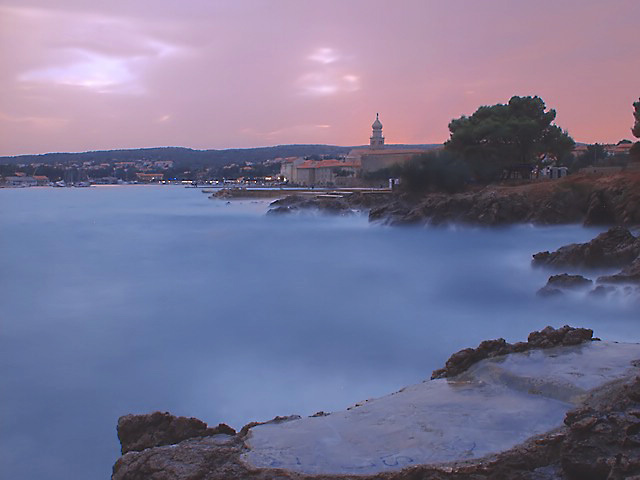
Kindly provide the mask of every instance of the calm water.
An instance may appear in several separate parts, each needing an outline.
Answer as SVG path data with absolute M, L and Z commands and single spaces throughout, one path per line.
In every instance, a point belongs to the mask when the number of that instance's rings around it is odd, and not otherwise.
M 369 225 L 364 217 L 337 218 L 311 215 L 276 218 L 264 216 L 268 203 L 211 201 L 197 189 L 134 186 L 79 189 L 0 189 L 0 479 L 106 479 L 119 452 L 115 428 L 119 415 L 160 410 L 201 418 L 211 424 L 226 422 L 237 428 L 248 422 L 291 413 L 305 415 L 344 408 L 360 400 L 385 394 L 429 377 L 453 351 L 499 335 L 510 341 L 523 340 L 532 329 L 567 324 L 593 327 L 597 335 L 613 340 L 640 341 L 637 304 L 572 297 L 543 301 L 534 296 L 550 273 L 530 268 L 531 253 L 593 238 L 597 231 L 576 226 L 541 228 L 522 226 L 496 230 L 461 228 L 392 228 Z

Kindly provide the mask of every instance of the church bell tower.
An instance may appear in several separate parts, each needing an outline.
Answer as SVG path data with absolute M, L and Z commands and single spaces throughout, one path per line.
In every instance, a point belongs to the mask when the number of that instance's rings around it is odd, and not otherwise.
M 384 138 L 382 134 L 382 129 L 383 127 L 381 122 L 380 122 L 378 113 L 376 113 L 376 118 L 372 126 L 372 135 L 370 138 L 370 149 L 384 149 Z

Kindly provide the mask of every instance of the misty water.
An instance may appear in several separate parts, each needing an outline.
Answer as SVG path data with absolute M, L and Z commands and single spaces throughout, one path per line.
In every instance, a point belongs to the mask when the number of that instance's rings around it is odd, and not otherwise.
M 568 324 L 593 328 L 596 335 L 610 340 L 640 341 L 637 303 L 621 298 L 606 301 L 579 294 L 544 300 L 534 295 L 551 273 L 530 267 L 532 253 L 590 239 L 600 231 L 576 226 L 535 227 L 523 225 L 500 229 L 457 227 L 429 228 L 394 228 L 368 224 L 366 216 L 334 217 L 311 214 L 282 217 L 265 216 L 269 202 L 209 200 L 200 190 L 177 187 L 121 187 L 0 189 L 0 479 L 106 479 L 120 451 L 115 428 L 119 415 L 161 410 L 240 428 L 245 423 L 281 415 L 343 409 L 363 399 L 380 396 L 425 379 L 455 351 L 488 338 L 504 337 L 509 341 L 524 340 L 531 329 Z

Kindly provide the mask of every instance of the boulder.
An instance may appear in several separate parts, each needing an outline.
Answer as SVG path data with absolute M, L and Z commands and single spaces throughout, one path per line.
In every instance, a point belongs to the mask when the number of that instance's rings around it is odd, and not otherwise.
M 599 480 L 640 478 L 633 476 L 640 474 L 640 457 L 637 450 L 640 445 L 640 410 L 638 409 L 640 397 L 640 379 L 636 378 L 632 383 L 623 386 L 619 395 L 608 395 L 593 404 L 578 408 L 567 413 L 564 421 L 568 431 L 565 440 L 561 446 L 561 464 L 564 475 L 570 480 L 582 480 L 586 479 Z
M 119 418 L 117 428 L 118 437 L 120 441 L 122 454 L 132 451 L 140 451 L 152 447 L 175 444 L 187 439 L 195 437 L 204 437 L 218 434 L 235 435 L 235 430 L 224 423 L 214 428 L 208 427 L 206 423 L 198 419 L 189 417 L 178 417 L 166 412 L 155 412 L 150 414 L 136 415 L 129 414 Z
M 586 288 L 592 285 L 593 281 L 584 277 L 580 275 L 571 275 L 564 273 L 562 274 L 550 276 L 547 283 L 547 287 L 563 289 L 581 289 Z
M 548 285 L 545 285 L 545 286 L 539 289 L 536 293 L 538 296 L 547 298 L 550 297 L 556 297 L 564 295 L 563 291 L 561 289 L 552 287 Z
M 589 242 L 581 244 L 573 244 L 562 247 L 554 252 L 540 252 L 533 255 L 532 263 L 537 266 L 588 268 L 606 268 L 624 266 L 640 255 L 640 239 L 636 237 L 627 229 L 623 227 L 613 227 L 606 232 L 602 233 Z
M 476 348 L 466 348 L 455 353 L 446 361 L 444 368 L 433 371 L 431 379 L 452 377 L 465 371 L 472 365 L 484 359 L 516 352 L 522 352 L 534 349 L 541 349 L 562 346 L 574 345 L 593 340 L 593 329 L 575 328 L 566 325 L 558 329 L 548 326 L 540 331 L 535 331 L 530 333 L 526 342 L 519 342 L 515 344 L 511 344 L 502 339 L 484 341 Z
M 597 283 L 631 283 L 640 284 L 640 256 L 630 264 L 622 269 L 619 273 L 612 275 L 606 276 L 602 276 L 597 279 Z
M 640 378 L 638 374 L 638 345 L 606 343 L 559 349 L 545 354 L 534 352 L 515 361 L 488 360 L 460 377 L 430 385 L 418 384 L 377 400 L 364 403 L 354 411 L 330 414 L 319 412 L 306 420 L 296 416 L 274 418 L 269 426 L 252 428 L 260 423 L 249 424 L 242 435 L 219 435 L 190 437 L 177 443 L 130 451 L 118 459 L 113 468 L 112 480 L 229 480 L 250 478 L 258 480 L 344 480 L 357 478 L 364 480 L 414 480 L 418 479 L 461 480 L 515 479 L 530 480 L 640 480 Z M 507 419 L 527 422 L 528 414 L 543 414 L 533 422 L 534 429 L 555 410 L 522 410 L 524 397 L 531 396 L 556 407 L 563 391 L 563 385 L 570 385 L 572 407 L 560 407 L 563 412 L 548 424 L 553 427 L 494 454 L 483 455 L 476 451 L 487 438 L 509 427 L 509 423 L 487 423 L 486 413 L 501 416 L 502 404 L 497 401 L 487 402 L 485 395 L 496 394 L 498 399 L 511 390 L 516 394 L 517 402 L 507 402 Z M 454 355 L 460 362 L 471 357 L 500 355 L 504 352 L 576 344 L 592 339 L 592 330 L 566 327 L 556 329 L 549 327 L 530 334 L 527 342 L 510 344 L 502 339 L 484 341 L 475 349 L 466 349 Z M 363 435 L 372 420 L 374 431 L 386 428 L 382 437 L 383 447 L 415 449 L 415 445 L 443 444 L 446 448 L 432 450 L 427 462 L 418 457 L 413 464 L 410 457 L 389 455 L 378 457 L 380 450 L 362 451 L 381 468 L 356 474 L 331 472 L 335 459 L 345 451 L 348 464 L 352 448 L 359 452 L 360 444 L 374 441 Z M 469 422 L 479 426 L 454 441 L 442 440 L 447 428 L 469 428 Z M 445 427 L 434 422 L 440 408 L 447 412 L 457 400 L 465 409 L 449 412 L 456 421 L 443 420 Z M 157 412 L 146 417 L 157 416 L 165 426 L 179 418 Z M 433 393 L 431 408 L 417 408 L 415 403 L 431 397 L 418 391 Z M 454 451 L 452 462 L 428 461 L 435 452 L 443 458 Z M 424 419 L 424 424 L 415 422 L 412 416 L 402 428 L 396 428 L 408 414 Z M 354 441 L 336 438 L 334 427 L 354 437 Z M 206 424 L 195 419 L 184 419 L 199 432 Z M 324 444 L 326 438 L 343 444 L 338 449 Z M 479 394 L 483 402 L 469 406 L 471 396 Z M 157 420 L 137 418 L 144 424 L 156 424 Z M 320 461 L 329 471 L 314 470 Z M 310 457 L 311 472 L 302 467 Z M 532 370 L 527 361 L 542 363 Z M 603 378 L 603 366 L 613 369 Z M 280 443 L 283 434 L 294 441 Z M 340 427 L 347 420 L 354 422 L 345 429 Z M 412 429 L 420 439 L 420 444 L 408 431 Z M 466 441 L 472 433 L 476 435 L 473 444 Z M 453 397 L 438 398 L 437 391 Z M 322 456 L 325 448 L 334 455 Z M 460 421 L 455 416 L 467 412 Z M 358 438 L 359 426 L 365 428 Z M 501 387 L 494 391 L 490 385 Z M 395 416 L 406 408 L 406 413 Z
M 605 297 L 611 293 L 615 292 L 615 288 L 616 287 L 599 285 L 589 292 L 589 296 L 596 297 Z

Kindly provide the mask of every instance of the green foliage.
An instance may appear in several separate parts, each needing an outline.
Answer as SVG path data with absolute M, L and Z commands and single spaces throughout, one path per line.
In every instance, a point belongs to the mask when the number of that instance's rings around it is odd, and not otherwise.
M 245 162 L 259 163 L 279 157 L 287 157 L 311 155 L 315 155 L 319 158 L 346 155 L 353 147 L 345 147 L 325 145 L 279 145 L 281 146 L 238 149 L 212 150 L 196 150 L 180 147 L 167 147 L 119 150 L 97 151 L 77 153 L 51 153 L 40 155 L 25 155 L 9 157 L 0 157 L 0 164 L 22 164 L 37 163 L 54 164 L 59 163 L 64 164 L 81 163 L 87 161 L 112 163 L 116 162 L 141 160 L 156 161 L 172 160 L 177 168 L 189 168 L 218 167 L 234 163 L 241 164 Z
M 538 97 L 521 97 L 513 96 L 508 103 L 479 107 L 471 117 L 463 116 L 449 122 L 450 138 L 445 144 L 446 150 L 459 154 L 471 164 L 475 173 L 489 180 L 498 177 L 503 167 L 509 164 L 535 162 L 540 155 L 546 153 L 558 159 L 566 156 L 573 148 L 575 143 L 568 133 L 552 123 L 557 115 L 554 109 L 546 110 L 545 102 Z
M 333 170 L 333 173 L 338 177 L 349 177 L 353 176 L 353 171 L 343 168 L 337 168 Z
M 367 180 L 381 180 L 385 181 L 390 178 L 400 178 L 402 174 L 403 168 L 400 164 L 395 164 L 390 166 L 370 172 L 364 172 L 363 177 Z
M 565 166 L 569 167 L 569 171 L 573 173 L 585 167 L 591 166 L 602 167 L 606 167 L 619 166 L 623 167 L 627 165 L 630 159 L 628 155 L 609 155 L 603 145 L 596 143 L 597 144 L 588 145 L 586 151 L 579 155 L 573 158 L 569 157 L 563 162 Z
M 403 164 L 397 164 L 375 171 L 365 173 L 364 178 L 368 180 L 386 180 L 390 178 L 401 178 L 401 188 L 406 191 L 414 193 L 420 193 L 430 191 L 445 191 L 451 193 L 464 189 L 471 176 L 471 171 L 468 164 L 457 155 L 444 151 L 430 152 L 415 157 Z
M 638 101 L 633 103 L 634 111 L 633 116 L 634 114 L 634 125 L 632 129 L 632 132 L 635 137 L 640 138 L 640 98 Z
M 402 188 L 412 192 L 437 191 L 445 191 L 451 193 L 462 190 L 471 176 L 471 172 L 468 163 L 456 155 L 445 151 L 439 152 L 429 152 L 415 157 L 404 164 L 400 174 Z

